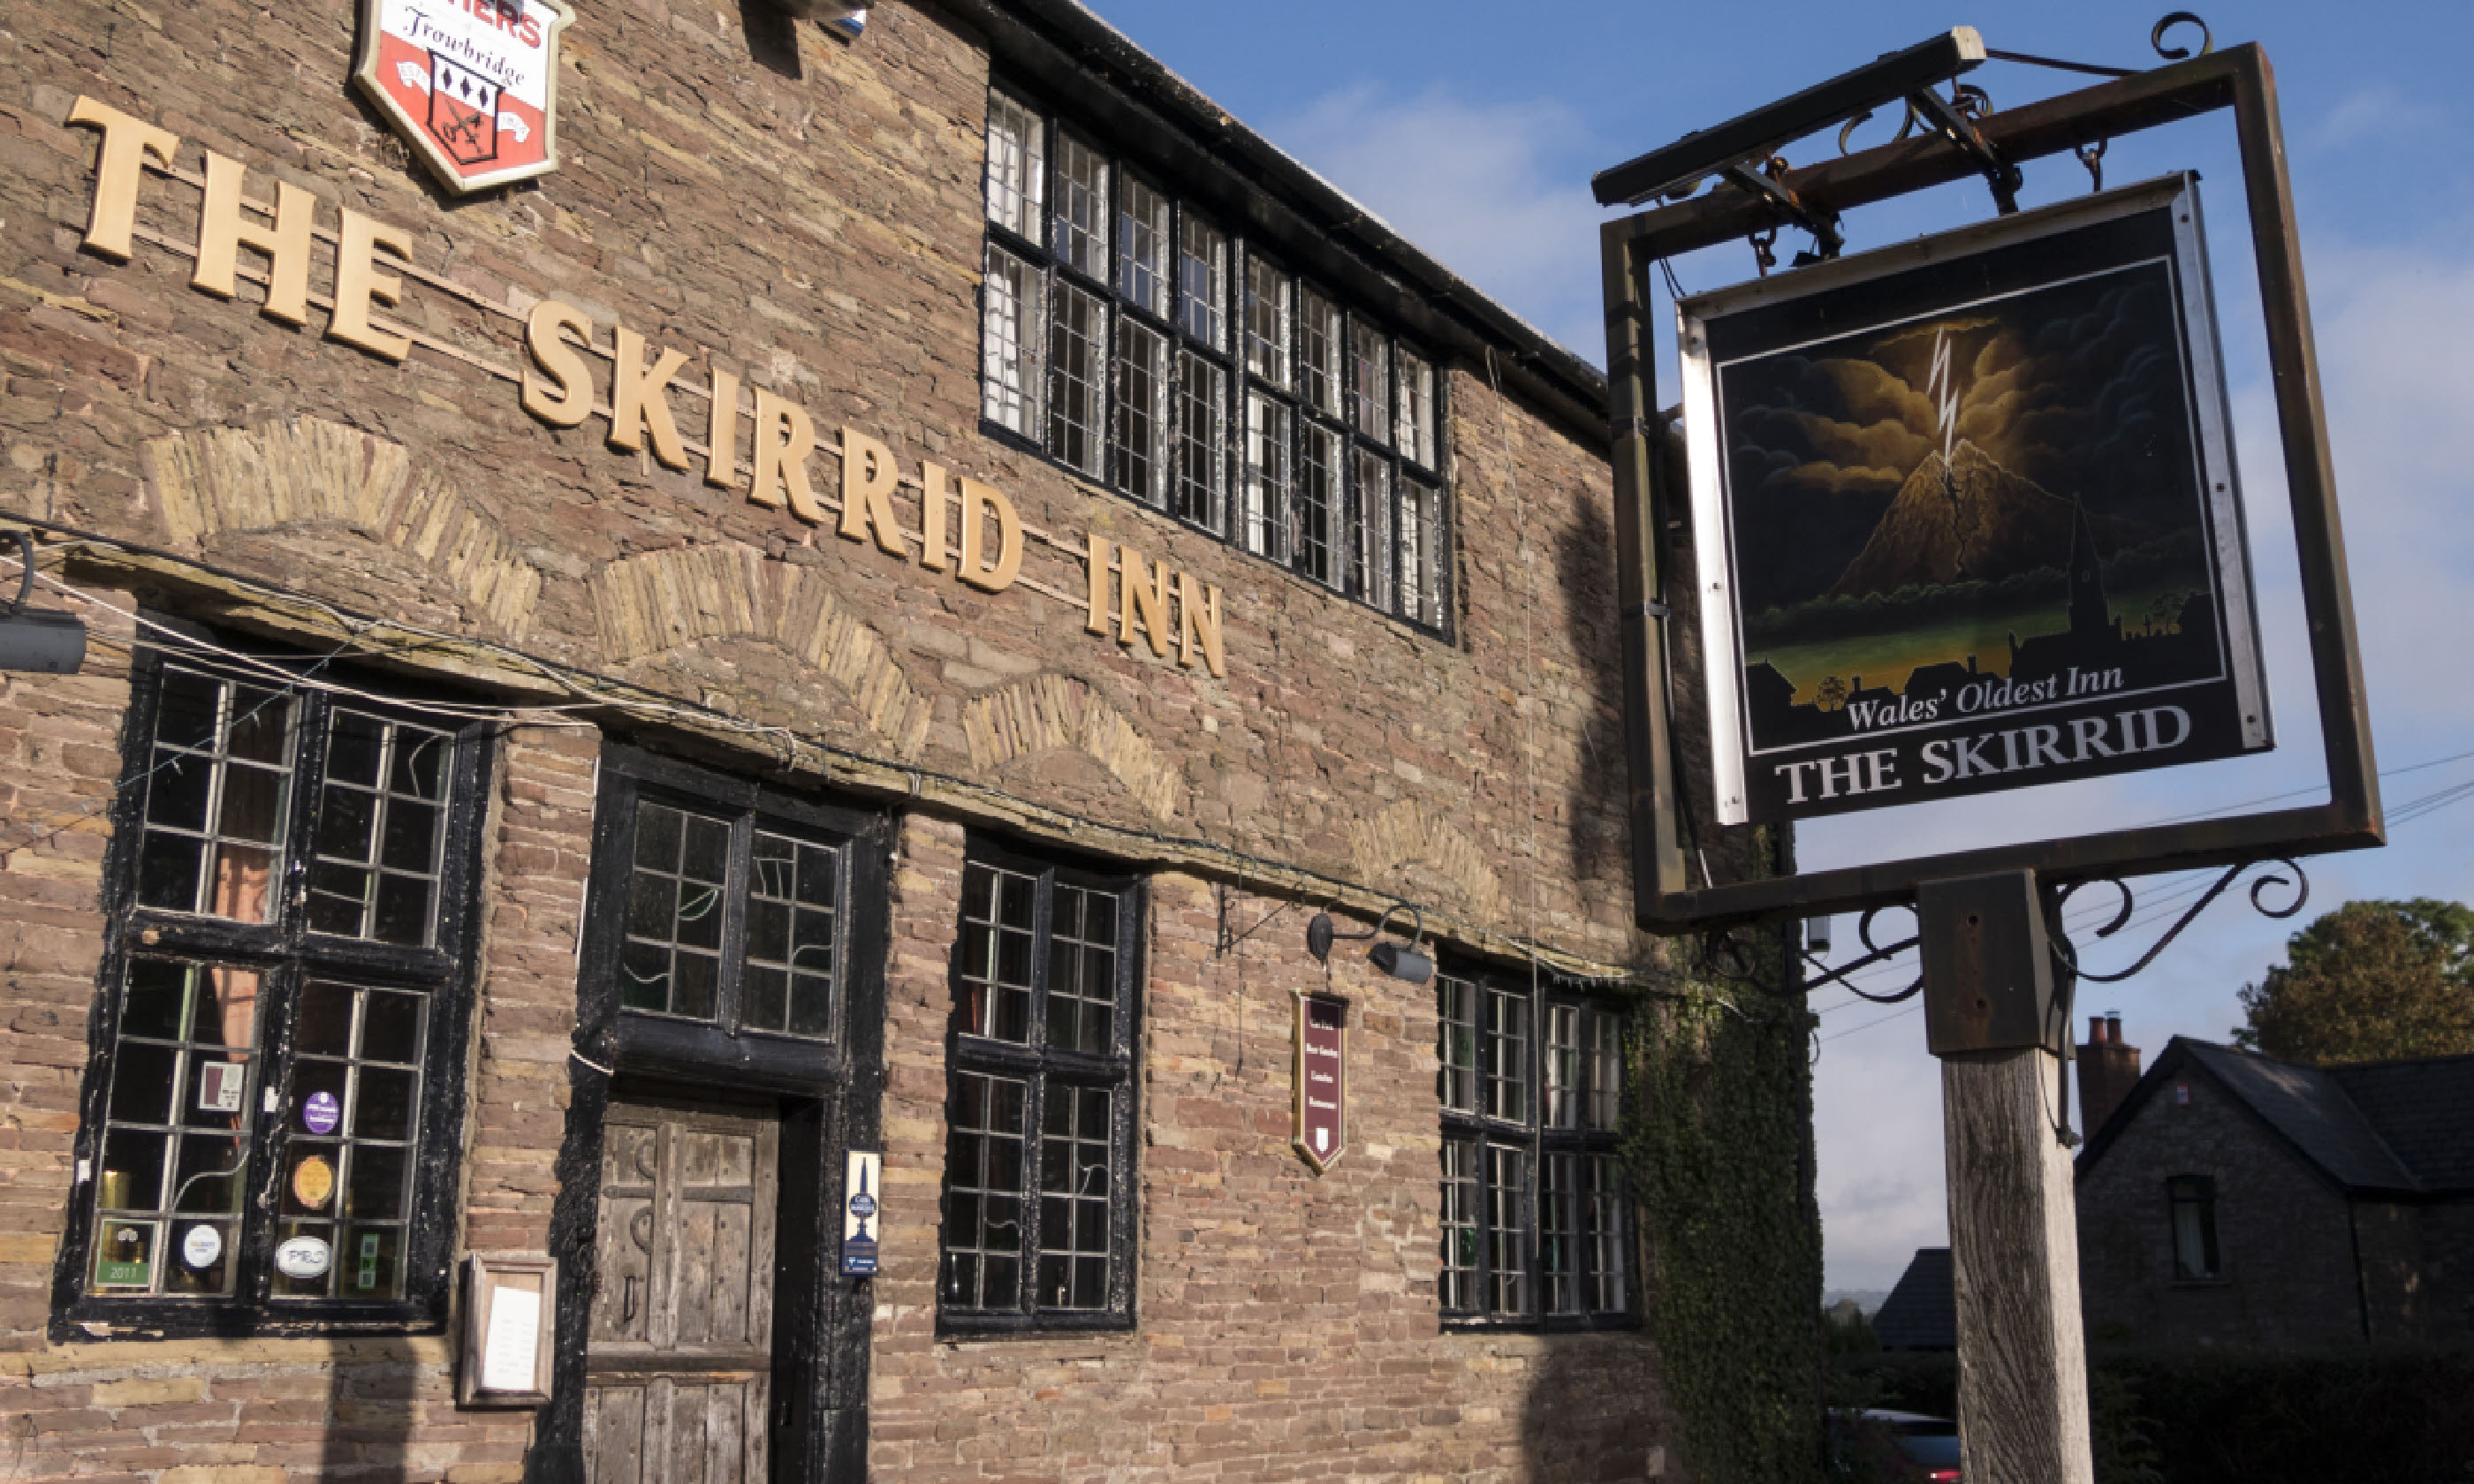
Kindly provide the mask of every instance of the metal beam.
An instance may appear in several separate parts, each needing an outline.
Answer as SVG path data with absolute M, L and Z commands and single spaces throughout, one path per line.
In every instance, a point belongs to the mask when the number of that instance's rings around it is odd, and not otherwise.
M 1854 116 L 1947 81 L 1980 64 L 1987 55 L 1980 37 L 1973 27 L 1961 27 L 1884 57 L 1831 80 L 1599 173 L 1592 177 L 1592 191 L 1599 204 L 1637 203 L 1667 193 L 1748 158 L 1759 163 L 1783 145 Z
M 2232 105 L 2237 76 L 2266 74 L 2265 59 L 2256 43 L 2247 43 L 2122 80 L 1984 116 L 1976 127 L 1984 144 L 2014 164 L 2153 128 Z M 1982 173 L 1979 159 L 1936 134 L 1896 142 L 1787 172 L 1780 182 L 1809 209 L 1838 213 Z M 1714 191 L 1689 201 L 1618 219 L 1642 259 L 1671 256 L 1737 239 L 1783 220 L 1773 205 L 1734 191 Z

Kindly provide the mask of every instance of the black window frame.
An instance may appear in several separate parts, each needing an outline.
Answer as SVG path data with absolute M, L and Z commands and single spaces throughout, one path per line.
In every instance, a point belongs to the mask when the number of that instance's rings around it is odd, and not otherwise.
M 741 1106 L 780 1117 L 770 1428 L 776 1472 L 784 1477 L 839 1476 L 868 1393 L 873 1283 L 838 1273 L 847 1152 L 881 1149 L 894 816 L 701 764 L 618 737 L 604 737 L 597 759 L 592 852 L 579 942 L 569 1107 L 557 1161 L 548 1247 L 562 1261 L 556 1323 L 572 1340 L 558 1351 L 550 1402 L 541 1413 L 534 1451 L 562 1478 L 580 1469 L 591 1307 L 595 1287 L 606 1110 L 614 1097 Z M 830 1041 L 673 1020 L 622 1010 L 620 984 L 639 801 L 747 815 L 746 832 L 758 827 L 841 843 L 834 1033 Z
M 281 652 L 150 612 L 170 642 L 135 649 L 101 898 L 107 927 L 74 1148 L 77 1173 L 56 1265 L 49 1334 L 54 1343 L 117 1338 L 440 1332 L 450 1298 L 480 916 L 481 852 L 496 758 L 489 724 L 421 707 L 424 701 L 459 705 L 450 694 L 305 655 Z M 260 975 L 242 1137 L 248 1155 L 230 1243 L 236 1268 L 230 1295 L 99 1294 L 88 1283 L 97 1237 L 107 1123 L 132 965 L 142 958 L 250 969 Z M 317 1137 L 266 1101 L 301 1063 L 295 1046 L 304 986 L 331 977 L 361 991 L 412 990 L 427 995 L 418 1095 L 400 1249 L 400 1297 L 383 1300 L 276 1296 L 272 1291 L 278 1229 L 287 1221 L 280 1189 L 291 1141 Z M 288 695 L 295 708 L 285 748 L 291 770 L 279 876 L 271 880 L 272 921 L 258 923 L 139 904 L 138 873 L 165 678 L 175 668 Z M 412 947 L 310 930 L 308 880 L 332 741 L 327 721 L 337 708 L 446 732 L 455 740 L 445 777 L 429 943 Z M 249 666 L 197 653 L 182 638 L 247 651 Z M 170 1262 L 178 1220 L 166 1215 L 153 1261 Z M 344 1189 L 336 1188 L 318 1221 L 344 1225 Z M 339 1250 L 328 1259 L 339 1283 L 347 1263 Z
M 2173 1282 L 2187 1284 L 2213 1284 L 2227 1281 L 2220 1230 L 2217 1217 L 2218 1191 L 2213 1176 L 2185 1173 L 2169 1177 L 2166 1182 L 2168 1234 Z M 2206 1271 L 2195 1271 L 2184 1259 L 2181 1224 L 2185 1209 L 2195 1209 L 2201 1257 L 2207 1259 Z
M 881 957 L 872 945 L 882 906 L 884 816 L 795 794 L 612 740 L 602 750 L 581 983 L 593 986 L 593 1020 L 605 1024 L 604 1049 L 624 1071 L 698 1080 L 723 1071 L 749 1087 L 801 1093 L 845 1085 L 851 1074 L 857 980 Z M 618 990 L 641 802 L 731 819 L 721 955 L 725 961 L 711 1020 L 623 1007 Z M 839 852 L 832 1026 L 822 1038 L 747 1025 L 740 1015 L 747 944 L 740 926 L 748 899 L 752 836 L 760 829 L 829 847 Z
M 948 975 L 951 1004 L 945 1043 L 948 1124 L 955 1122 L 964 1074 L 1018 1079 L 1029 1087 L 1023 1116 L 1021 1210 L 1015 1305 L 1010 1308 L 960 1308 L 948 1304 L 946 1262 L 952 1227 L 952 1171 L 940 1167 L 935 1324 L 939 1335 L 985 1336 L 1132 1330 L 1136 1323 L 1139 1199 L 1134 1138 L 1139 1122 L 1138 1055 L 1147 939 L 1148 882 L 1125 868 L 1057 853 L 1029 851 L 976 835 L 966 843 L 962 897 L 958 900 Z M 1109 1150 L 1110 1196 L 1106 1303 L 1101 1309 L 1046 1307 L 1036 1302 L 1043 1110 L 1051 1087 L 1113 1089 Z M 963 950 L 968 872 L 974 864 L 1036 879 L 1031 996 L 1027 1007 L 1029 1041 L 1017 1043 L 971 1033 L 962 1027 L 967 994 Z M 1059 883 L 1116 898 L 1117 998 L 1108 1052 L 1096 1054 L 1046 1045 L 1055 886 Z
M 1040 90 L 1000 79 L 988 90 L 1037 121 L 1043 171 L 1035 239 L 996 220 L 986 206 L 987 171 L 982 170 L 982 267 L 999 251 L 1028 266 L 1027 312 L 1033 323 L 1021 340 L 1040 360 L 1021 376 L 1038 402 L 1022 432 L 987 416 L 988 389 L 981 388 L 981 434 L 1028 454 L 1322 589 L 1343 596 L 1445 643 L 1456 642 L 1456 504 L 1451 493 L 1447 365 L 1348 299 L 1293 268 L 1245 231 L 1243 214 L 1203 203 L 1165 182 L 1163 172 L 1100 141 L 1106 137 L 1045 100 Z M 1098 298 L 1103 309 L 1095 342 L 1104 363 L 1091 382 L 1102 404 L 1091 468 L 1070 462 L 1053 449 L 1050 347 L 1059 285 Z M 1167 417 L 1157 433 L 1160 498 L 1126 489 L 1120 481 L 1119 324 L 1128 320 L 1163 338 Z M 1289 498 L 1274 552 L 1258 554 L 1248 545 L 1244 515 L 1248 400 L 1265 395 L 1288 409 Z M 1063 141 L 1069 138 L 1107 161 L 1106 270 L 1096 277 L 1068 261 L 1055 242 Z M 1189 355 L 1208 364 L 1219 379 L 1218 485 L 1207 519 L 1195 519 L 1181 506 Z M 1167 200 L 1167 313 L 1161 315 L 1125 290 L 1124 202 L 1129 179 Z M 1257 379 L 1247 370 L 1247 266 L 1259 256 L 1290 282 L 1285 383 Z M 1310 571 L 1301 493 L 1309 424 L 1341 440 L 1327 577 Z M 1191 333 L 1185 313 L 1184 237 L 1189 214 L 1222 234 L 1221 344 Z M 1335 349 L 1342 408 L 1328 415 L 1305 395 L 1301 305 L 1310 290 L 1340 310 L 1343 322 Z M 1416 355 L 1432 375 L 1431 462 L 1397 442 L 1401 352 Z M 1436 497 L 1420 554 L 1432 566 L 1417 589 L 1434 619 L 1404 609 L 1401 503 L 1411 483 Z M 1349 373 L 1355 334 L 1362 325 L 1381 338 L 1385 438 L 1365 432 Z M 1361 577 L 1352 556 L 1370 523 L 1380 529 L 1379 572 Z M 1358 476 L 1361 451 L 1389 466 L 1381 511 Z M 989 291 L 983 282 L 977 295 L 982 379 L 989 375 Z
M 1439 963 L 1434 984 L 1437 1007 L 1439 1176 L 1442 1183 L 1436 1305 L 1443 1331 L 1561 1332 L 1632 1328 L 1642 1323 L 1642 1270 L 1637 1215 L 1621 1156 L 1622 1048 L 1630 1010 L 1617 1000 L 1564 989 L 1521 970 L 1448 960 Z M 1597 1308 L 1585 1295 L 1603 1271 L 1591 1261 L 1581 1211 L 1601 1189 L 1591 1181 L 1571 1191 L 1563 1231 L 1576 1251 L 1569 1280 L 1585 1296 L 1578 1311 L 1548 1313 L 1542 1203 L 1548 1159 L 1570 1158 L 1576 1171 L 1613 1170 L 1618 1183 L 1611 1200 L 1619 1226 L 1613 1239 L 1622 1260 L 1620 1307 Z M 1569 1089 L 1577 1113 L 1570 1127 L 1555 1126 L 1548 1102 L 1547 1041 L 1552 1013 L 1561 1007 L 1580 1011 L 1579 1077 Z M 1517 1005 L 1518 1053 L 1509 1064 L 1519 1071 L 1523 1105 L 1518 1116 L 1492 1113 L 1488 1071 L 1498 1044 L 1513 1038 L 1489 1031 L 1489 995 L 1507 996 Z M 1598 1096 L 1590 1028 L 1603 1019 L 1614 1023 L 1618 1085 L 1613 1093 L 1614 1127 L 1590 1126 Z M 1454 1107 L 1453 1026 L 1443 995 L 1453 984 L 1467 986 L 1472 997 L 1467 1070 L 1470 1107 Z M 1522 1266 L 1517 1274 L 1498 1274 L 1489 1238 L 1492 1217 L 1505 1198 L 1511 1202 L 1522 1249 Z M 1473 1263 L 1463 1269 L 1449 1261 L 1457 1212 L 1467 1217 L 1474 1243 Z M 1517 1189 L 1498 1185 L 1492 1150 L 1517 1153 L 1522 1166 Z M 1509 1313 L 1495 1304 L 1499 1276 L 1520 1282 L 1524 1308 Z M 1466 1272 L 1472 1304 L 1448 1304 L 1453 1273 Z M 1466 1169 L 1455 1166 L 1455 1150 L 1470 1151 Z

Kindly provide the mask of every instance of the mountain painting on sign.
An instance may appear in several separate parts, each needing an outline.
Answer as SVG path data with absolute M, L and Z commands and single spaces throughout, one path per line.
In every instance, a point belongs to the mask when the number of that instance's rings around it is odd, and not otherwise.
M 1813 269 L 1813 292 L 1792 294 L 1778 280 L 1686 302 L 1686 353 L 1707 347 L 1686 395 L 1714 459 L 1727 566 L 1705 591 L 1733 593 L 1712 632 L 1730 636 L 1734 725 L 1747 818 L 1796 817 L 2216 756 L 2268 744 L 2230 458 L 2226 453 L 2211 328 L 2192 336 L 2193 288 L 2204 312 L 2204 266 L 2195 262 L 2195 202 L 2174 177 L 2169 204 L 2086 222 L 2083 205 L 1996 223 L 1997 246 L 1970 245 L 1922 268 L 1907 248 Z M 1695 443 L 1696 500 L 1706 468 Z

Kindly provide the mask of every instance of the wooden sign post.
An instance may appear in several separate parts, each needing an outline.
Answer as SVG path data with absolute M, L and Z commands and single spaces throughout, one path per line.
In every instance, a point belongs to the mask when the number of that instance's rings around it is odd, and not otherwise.
M 1984 61 L 2050 62 L 1994 50 L 1963 27 L 1603 172 L 1592 182 L 1601 204 L 1662 203 L 1600 227 L 1637 922 L 1651 933 L 1710 935 L 1840 913 L 1865 913 L 1865 955 L 1783 989 L 1810 993 L 1914 947 L 1926 998 L 1931 1048 L 1943 1065 L 1965 1475 L 1970 1484 L 2087 1484 L 2092 1474 L 2062 1060 L 2075 956 L 2046 925 L 2071 889 L 2103 882 L 2122 896 L 2105 938 L 2131 921 L 2131 876 L 2205 867 L 2224 872 L 2165 936 L 2169 940 L 2252 866 L 2280 864 L 2251 886 L 2252 906 L 2274 918 L 2301 907 L 2300 855 L 2380 847 L 2385 831 L 2274 76 L 2257 44 L 2168 48 L 2166 32 L 2198 23 L 2176 11 L 2148 38 L 2167 64 L 2143 72 L 2061 63 L 2111 81 L 1995 112 L 1981 90 L 1936 90 Z M 2231 110 L 2269 367 L 2328 795 L 2326 802 L 1729 881 L 1697 845 L 1695 809 L 1713 826 L 1764 823 L 2261 749 L 2270 738 L 2248 609 L 2122 614 L 2103 582 L 2124 546 L 2100 496 L 2175 484 L 2195 529 L 2243 536 L 2194 176 L 2104 192 L 2097 161 L 2107 140 Z M 2150 338 L 2183 371 L 2189 469 L 2154 451 L 2152 479 L 2056 477 L 2075 497 L 1986 503 L 1980 491 L 2044 487 L 1994 471 L 2008 411 L 1969 421 L 1959 326 L 1997 258 L 2027 275 L 1998 291 L 2019 299 L 2079 280 L 2023 268 L 2036 252 L 2111 274 L 2170 262 L 2178 322 Z M 1899 381 L 1931 415 L 1910 430 L 1897 491 L 2013 514 L 1964 527 L 1979 544 L 1951 561 L 1917 562 L 1943 522 L 1887 519 L 1848 562 L 1763 501 L 1851 471 L 1760 429 L 1807 419 L 1835 395 L 1784 383 L 1822 358 L 1830 378 Z M 1859 674 L 1801 673 L 1815 636 L 1844 640 L 1847 610 L 1874 603 L 1862 637 L 1896 636 L 1924 589 L 2001 584 L 1980 539 L 2004 522 L 2060 581 L 2058 621 L 2008 632 L 2007 655 L 1869 651 Z M 1780 227 L 1810 231 L 1815 250 L 1761 282 L 1687 297 L 1673 283 L 1686 392 L 1681 437 L 1661 412 L 1654 362 L 1653 280 L 1667 258 L 1750 236 L 1765 275 Z M 1974 176 L 1991 185 L 1995 219 L 1856 259 L 1841 259 L 1843 212 Z M 2168 650 L 2131 648 L 2215 631 L 2219 661 L 2198 683 L 2232 682 L 2213 725 L 2181 693 L 2115 705 Z M 2022 165 L 2075 151 L 2093 179 L 2086 203 L 2017 213 Z M 2147 207 L 2173 243 L 2108 258 L 2093 245 Z M 1902 101 L 1925 130 L 1844 154 L 1849 130 Z M 1868 934 L 1874 912 L 1914 909 L 1917 938 L 1880 946 Z M 1782 156 L 1837 131 L 1843 153 L 1795 169 Z M 1905 361 L 1848 333 L 1919 331 Z M 2234 597 L 2231 553 L 2199 590 Z M 1679 730 L 1697 710 L 1710 719 L 1698 757 Z M 1745 566 L 1743 534 L 1785 529 Z M 1903 299 L 1846 314 L 1848 289 Z M 1671 682 L 1698 657 L 1702 694 L 1680 694 Z M 2030 505 L 2049 511 L 2046 535 L 2013 519 Z M 2292 908 L 2266 907 L 2261 888 L 2295 888 Z
M 2057 994 L 2042 906 L 2031 872 L 1922 883 L 1917 904 L 1928 1045 L 1942 1063 L 1946 1156 L 1959 1365 L 1958 1404 L 1963 1475 L 1974 1484 L 2094 1484 L 2078 1280 L 2074 1182 L 2060 1050 L 2070 1024 L 2068 994 Z

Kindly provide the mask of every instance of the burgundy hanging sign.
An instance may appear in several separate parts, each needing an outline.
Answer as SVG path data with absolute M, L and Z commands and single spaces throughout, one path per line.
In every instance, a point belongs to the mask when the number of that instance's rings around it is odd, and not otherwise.
M 1298 994 L 1296 1003 L 1296 1046 L 1293 1144 L 1319 1174 L 1337 1161 L 1346 1149 L 1347 1000 L 1334 995 Z

